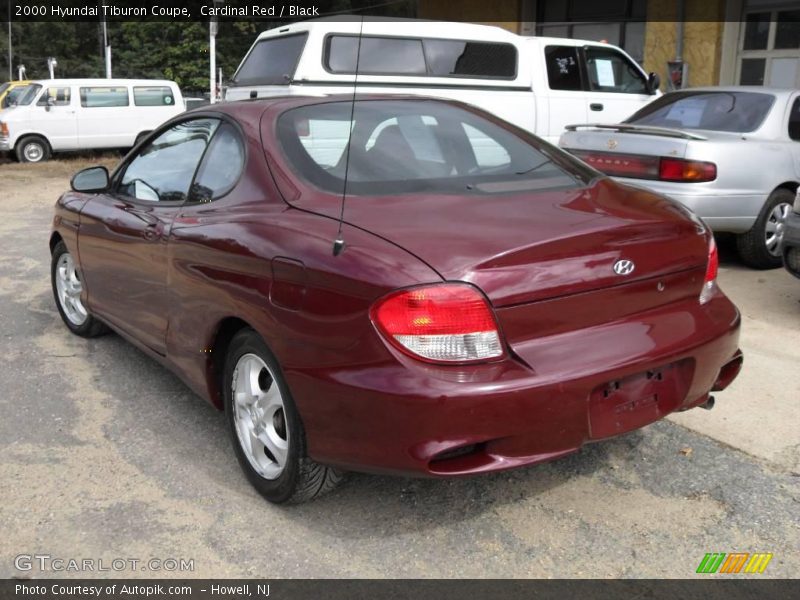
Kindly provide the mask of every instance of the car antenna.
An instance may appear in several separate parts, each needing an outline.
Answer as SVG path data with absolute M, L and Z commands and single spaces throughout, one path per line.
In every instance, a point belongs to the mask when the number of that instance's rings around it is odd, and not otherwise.
M 337 235 L 333 245 L 333 255 L 337 256 L 342 253 L 345 248 L 345 244 L 342 231 L 348 180 L 350 156 L 352 137 L 354 126 L 353 124 L 359 67 L 362 36 L 363 32 L 364 16 L 361 14 L 361 19 L 358 38 L 352 100 L 351 105 L 350 124 L 346 148 L 344 181 Z

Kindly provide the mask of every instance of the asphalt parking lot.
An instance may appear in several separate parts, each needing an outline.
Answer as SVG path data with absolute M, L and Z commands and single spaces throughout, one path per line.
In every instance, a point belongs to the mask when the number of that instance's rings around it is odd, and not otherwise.
M 795 577 L 800 567 L 800 282 L 781 270 L 758 272 L 740 267 L 724 238 L 719 282 L 743 313 L 744 372 L 711 411 L 696 409 L 622 437 L 586 447 L 579 454 L 547 465 L 465 480 L 414 480 L 353 474 L 338 491 L 314 503 L 293 507 L 270 506 L 249 486 L 236 463 L 221 414 L 195 397 L 179 380 L 114 334 L 87 341 L 69 334 L 60 321 L 50 292 L 48 238 L 53 204 L 75 170 L 88 165 L 86 158 L 35 165 L 0 164 L 0 315 L 2 360 L 0 406 L 0 523 L 0 577 L 87 575 L 15 568 L 15 556 L 41 554 L 68 559 L 193 559 L 194 572 L 130 570 L 93 573 L 100 576 L 304 577 L 691 577 L 706 552 L 771 552 L 774 557 L 762 577 Z

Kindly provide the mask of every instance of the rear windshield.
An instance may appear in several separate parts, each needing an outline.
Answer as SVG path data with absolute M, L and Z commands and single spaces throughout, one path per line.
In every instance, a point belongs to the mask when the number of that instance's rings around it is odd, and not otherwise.
M 442 102 L 427 100 L 366 100 L 355 103 L 351 120 L 351 102 L 334 102 L 307 106 L 287 111 L 278 120 L 278 135 L 285 153 L 299 174 L 317 186 L 330 192 L 343 193 L 346 167 L 348 175 L 347 192 L 355 194 L 388 194 L 418 192 L 493 194 L 581 186 L 598 174 L 562 152 L 530 136 L 502 126 L 468 110 Z M 348 169 L 347 164 L 348 137 L 352 129 Z
M 685 129 L 698 129 L 731 132 L 752 132 L 760 126 L 774 103 L 775 97 L 771 94 L 756 92 L 739 92 L 716 91 L 712 92 L 678 92 L 665 95 L 642 108 L 625 122 L 633 124 Z
M 306 41 L 307 33 L 261 40 L 255 44 L 234 76 L 232 82 L 236 85 L 255 85 L 288 84 L 293 76 Z

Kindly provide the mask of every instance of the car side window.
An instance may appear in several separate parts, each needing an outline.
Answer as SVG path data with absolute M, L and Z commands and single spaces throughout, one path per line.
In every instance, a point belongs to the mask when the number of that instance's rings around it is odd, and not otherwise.
M 545 50 L 545 59 L 547 70 L 550 89 L 558 90 L 581 91 L 583 90 L 580 71 L 580 66 L 577 47 L 563 46 L 547 46 Z
M 201 118 L 182 122 L 173 126 L 144 146 L 127 166 L 120 179 L 117 192 L 122 195 L 144 201 L 181 202 L 186 200 L 193 177 L 209 141 L 219 125 L 219 119 Z
M 191 188 L 189 202 L 209 202 L 224 195 L 230 191 L 238 180 L 244 166 L 244 145 L 239 133 L 231 123 L 222 123 L 215 134 L 203 159 Z
M 51 105 L 58 106 L 68 106 L 71 102 L 71 91 L 69 87 L 52 87 L 46 89 L 37 102 L 37 106 L 44 106 L 48 104 L 48 99 L 52 99 Z
M 793 140 L 800 141 L 800 97 L 795 99 L 790 112 L 788 126 L 788 131 L 789 137 Z
M 592 91 L 640 94 L 647 94 L 647 83 L 645 78 L 632 61 L 618 51 L 607 48 L 589 47 L 585 49 L 586 55 L 589 84 Z

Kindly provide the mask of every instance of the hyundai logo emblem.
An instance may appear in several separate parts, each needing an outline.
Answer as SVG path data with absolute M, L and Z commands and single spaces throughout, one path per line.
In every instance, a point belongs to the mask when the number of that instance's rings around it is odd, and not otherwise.
M 613 266 L 614 272 L 619 275 L 628 275 L 632 273 L 635 269 L 635 265 L 633 261 L 624 259 L 622 259 L 615 262 Z

